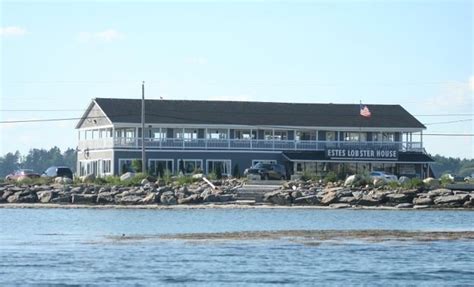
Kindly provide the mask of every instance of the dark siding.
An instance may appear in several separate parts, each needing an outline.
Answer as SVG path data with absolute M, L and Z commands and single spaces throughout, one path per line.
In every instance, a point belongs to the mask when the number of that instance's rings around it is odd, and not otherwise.
M 172 138 L 174 137 L 174 133 L 173 128 L 167 128 L 167 138 Z
M 288 133 L 288 140 L 294 140 L 295 136 L 295 134 L 293 130 L 289 130 Z
M 205 136 L 205 130 L 203 129 L 198 129 L 198 137 L 199 139 L 203 139 Z
M 318 131 L 318 140 L 321 141 L 325 141 L 326 139 L 326 131 Z

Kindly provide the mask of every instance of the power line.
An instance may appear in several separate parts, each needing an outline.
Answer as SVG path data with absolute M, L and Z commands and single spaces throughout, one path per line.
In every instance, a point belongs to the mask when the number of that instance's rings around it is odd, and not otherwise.
M 463 120 L 449 121 L 441 122 L 429 123 L 425 123 L 425 125 L 430 125 L 445 124 L 457 123 L 461 122 L 465 122 L 472 121 L 472 119 L 465 119 Z

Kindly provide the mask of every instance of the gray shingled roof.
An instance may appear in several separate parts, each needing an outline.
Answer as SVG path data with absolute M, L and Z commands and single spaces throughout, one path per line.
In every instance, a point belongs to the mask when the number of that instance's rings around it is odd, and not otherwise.
M 269 125 L 280 126 L 349 127 L 400 128 L 425 128 L 425 126 L 399 105 L 367 105 L 373 115 L 369 118 L 364 118 L 359 115 L 359 104 L 329 104 L 295 103 L 253 102 L 221 101 L 171 100 L 146 100 L 146 123 L 183 124 L 225 124 L 261 126 Z M 141 123 L 141 99 L 96 98 L 95 100 L 112 122 L 131 123 Z

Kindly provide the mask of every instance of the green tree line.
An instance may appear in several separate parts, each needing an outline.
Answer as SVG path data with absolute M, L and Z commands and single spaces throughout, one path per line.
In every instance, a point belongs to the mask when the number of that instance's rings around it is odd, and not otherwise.
M 462 159 L 458 158 L 446 157 L 440 155 L 436 155 L 431 157 L 436 161 L 431 164 L 433 170 L 438 178 L 442 175 L 447 173 L 464 177 L 467 176 L 471 176 L 474 172 L 474 159 Z
M 32 149 L 25 155 L 21 155 L 19 151 L 12 153 L 11 152 L 6 154 L 2 157 L 0 157 L 0 178 L 4 177 L 13 171 L 21 168 L 32 169 L 36 172 L 41 173 L 51 166 L 66 166 L 71 168 L 75 173 L 77 156 L 75 149 L 69 148 L 62 152 L 58 147 L 54 147 L 49 150 L 43 149 Z

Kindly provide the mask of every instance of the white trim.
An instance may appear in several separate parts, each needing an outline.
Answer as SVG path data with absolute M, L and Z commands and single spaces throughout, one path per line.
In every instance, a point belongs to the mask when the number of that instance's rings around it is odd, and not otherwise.
M 271 153 L 278 154 L 284 152 L 281 150 L 276 151 L 258 150 L 228 150 L 230 149 L 222 150 L 189 150 L 177 149 L 165 150 L 159 149 L 151 150 L 147 149 L 146 151 L 147 153 L 152 152 L 181 152 L 179 153 L 186 152 L 210 152 L 217 153 L 221 152 L 228 153 Z M 141 152 L 141 149 L 132 148 L 128 149 L 113 149 L 107 148 L 109 149 L 98 149 L 90 150 L 89 153 L 96 152 L 105 152 L 109 151 L 126 152 Z M 79 154 L 82 154 L 82 151 L 78 151 Z
M 266 163 L 270 163 L 275 162 L 273 163 L 278 164 L 278 161 L 277 160 L 263 159 L 252 159 L 252 166 L 253 166 L 258 162 Z
M 118 158 L 118 162 L 119 164 L 118 169 L 119 167 L 117 174 L 119 175 L 121 174 L 121 170 L 120 170 L 122 166 L 121 161 L 130 160 L 130 161 L 137 160 L 141 160 L 141 158 Z
M 203 160 L 201 159 L 195 159 L 177 158 L 177 168 L 176 172 L 177 174 L 182 171 L 180 170 L 179 169 L 179 162 L 180 160 L 183 161 L 183 167 L 185 170 L 185 161 L 189 161 L 200 162 L 200 167 L 202 171 L 204 171 L 203 162 Z M 197 168 L 195 165 L 195 169 Z M 186 174 L 190 174 L 192 173 L 188 173 Z

